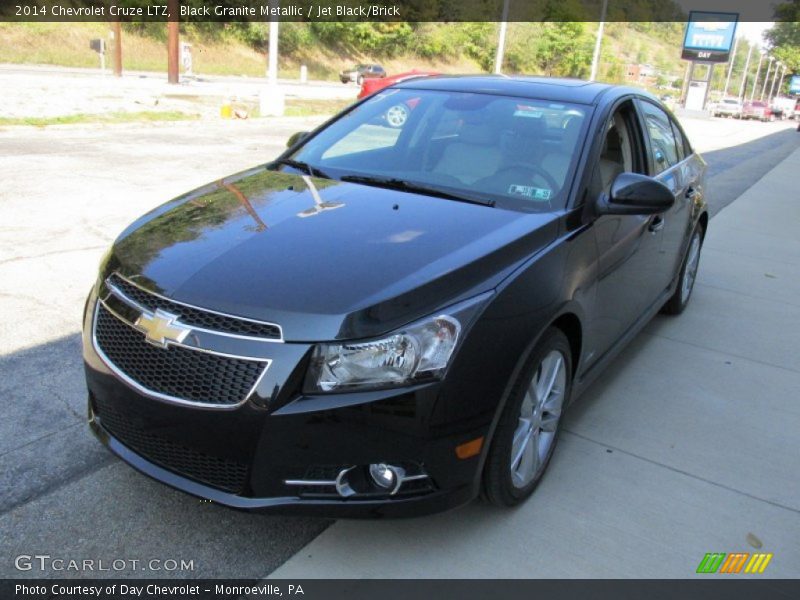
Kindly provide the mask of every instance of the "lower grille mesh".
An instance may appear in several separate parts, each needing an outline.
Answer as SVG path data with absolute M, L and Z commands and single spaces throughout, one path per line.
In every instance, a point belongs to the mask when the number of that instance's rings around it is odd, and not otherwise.
M 163 349 L 148 343 L 143 334 L 116 317 L 99 303 L 95 326 L 95 336 L 98 347 L 116 368 L 147 390 L 181 400 L 214 405 L 233 405 L 244 401 L 255 385 L 266 364 L 255 360 L 232 358 L 174 346 Z
M 101 426 L 123 444 L 151 462 L 170 470 L 213 487 L 237 494 L 243 491 L 246 483 L 248 471 L 245 464 L 199 452 L 168 439 L 136 428 L 124 416 L 104 403 L 98 402 L 95 398 L 95 403 Z

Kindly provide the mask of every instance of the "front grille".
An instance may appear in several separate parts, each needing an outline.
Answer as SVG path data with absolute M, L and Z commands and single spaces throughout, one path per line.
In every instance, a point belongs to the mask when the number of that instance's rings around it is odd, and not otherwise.
M 212 405 L 235 405 L 244 401 L 254 387 L 266 365 L 262 361 L 227 357 L 177 346 L 162 349 L 147 342 L 143 334 L 112 314 L 103 304 L 99 302 L 95 325 L 95 335 L 97 346 L 116 369 L 146 390 L 174 399 Z
M 117 288 L 126 296 L 142 307 L 152 312 L 158 309 L 176 315 L 183 324 L 213 331 L 233 334 L 271 339 L 281 339 L 281 330 L 277 325 L 257 322 L 220 314 L 184 305 L 150 293 L 113 273 L 108 279 L 109 283 Z
M 213 487 L 234 493 L 240 493 L 244 490 L 248 473 L 247 466 L 239 462 L 209 455 L 192 449 L 168 439 L 142 430 L 132 425 L 124 416 L 107 405 L 94 399 L 101 426 L 126 446 L 149 461 L 167 469 Z

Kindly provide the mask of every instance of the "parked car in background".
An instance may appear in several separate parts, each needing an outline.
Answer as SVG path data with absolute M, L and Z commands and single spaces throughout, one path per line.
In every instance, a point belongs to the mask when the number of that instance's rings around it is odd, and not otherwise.
M 359 99 L 366 97 L 384 88 L 394 84 L 416 78 L 440 75 L 436 72 L 430 71 L 414 70 L 391 76 L 387 76 L 383 78 L 379 78 L 365 79 L 361 85 L 361 89 L 357 97 Z
M 440 73 L 425 71 L 414 71 L 407 72 L 393 76 L 380 79 L 373 79 L 365 80 L 362 84 L 358 99 L 366 97 L 380 90 L 400 82 L 407 81 L 414 79 L 438 75 Z M 391 106 L 382 117 L 387 124 L 394 128 L 399 128 L 404 125 L 414 107 L 415 102 L 413 101 L 398 103 Z
M 385 78 L 387 74 L 383 67 L 378 64 L 358 64 L 351 68 L 342 70 L 339 75 L 341 83 L 357 82 L 360 86 L 365 79 Z
M 736 98 L 723 98 L 712 107 L 712 115 L 716 117 L 727 117 L 740 118 L 742 117 L 743 107 L 742 103 Z
M 775 116 L 766 102 L 760 101 L 749 101 L 744 103 L 742 111 L 742 119 L 757 119 L 763 121 L 763 122 L 775 120 Z
M 705 161 L 695 152 L 679 123 L 654 96 L 635 89 L 570 79 L 475 77 L 413 79 L 363 100 L 308 134 L 291 136 L 291 146 L 275 161 L 220 179 L 171 201 L 129 225 L 106 255 L 84 309 L 83 351 L 88 389 L 88 422 L 97 438 L 124 461 L 158 481 L 225 506 L 270 512 L 370 517 L 419 515 L 461 506 L 481 494 L 496 505 L 511 506 L 526 500 L 543 477 L 562 429 L 562 414 L 659 310 L 678 315 L 690 301 L 708 220 Z M 382 116 L 399 103 L 414 107 L 402 128 L 389 127 Z M 678 374 L 683 365 L 663 364 Z
M 795 98 L 781 97 L 775 97 L 772 101 L 770 108 L 777 119 L 794 119 L 797 113 L 797 101 Z

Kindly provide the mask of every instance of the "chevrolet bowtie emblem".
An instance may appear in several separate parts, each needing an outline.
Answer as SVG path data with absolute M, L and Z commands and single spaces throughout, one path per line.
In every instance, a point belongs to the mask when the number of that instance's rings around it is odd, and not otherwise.
M 160 347 L 165 348 L 172 342 L 178 343 L 182 342 L 191 331 L 191 329 L 177 322 L 178 316 L 172 314 L 158 309 L 153 313 L 143 312 L 138 318 L 135 323 L 136 328 L 145 333 L 147 341 Z

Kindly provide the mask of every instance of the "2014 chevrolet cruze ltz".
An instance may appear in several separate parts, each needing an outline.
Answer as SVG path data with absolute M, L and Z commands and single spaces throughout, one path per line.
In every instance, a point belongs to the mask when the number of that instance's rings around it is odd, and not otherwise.
M 552 457 L 565 408 L 656 312 L 681 313 L 691 296 L 708 217 L 704 196 L 705 165 L 672 115 L 652 97 L 636 90 L 570 80 L 492 77 L 414 79 L 383 90 L 348 109 L 313 132 L 292 136 L 288 150 L 273 162 L 221 179 L 170 201 L 139 219 L 121 234 L 104 260 L 84 314 L 84 351 L 91 429 L 116 455 L 149 476 L 194 495 L 242 509 L 349 516 L 417 515 L 461 505 L 481 494 L 498 505 L 515 505 L 531 494 Z M 386 118 L 401 109 L 407 117 L 400 126 Z

